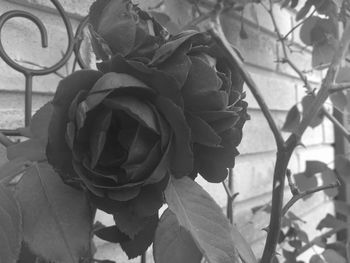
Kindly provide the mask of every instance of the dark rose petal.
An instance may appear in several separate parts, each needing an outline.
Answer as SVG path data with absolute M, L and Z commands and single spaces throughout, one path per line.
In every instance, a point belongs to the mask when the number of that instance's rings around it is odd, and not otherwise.
M 102 197 L 97 196 L 90 192 L 87 192 L 87 194 L 89 201 L 99 209 L 109 214 L 113 214 L 117 213 L 121 208 L 122 210 L 124 206 L 128 205 L 128 202 L 122 202 L 109 199 Z
M 220 133 L 232 128 L 235 124 L 236 125 L 240 118 L 238 117 L 240 116 L 231 116 L 225 119 L 221 119 L 214 121 L 213 121 L 209 123 L 212 128 L 218 133 Z
M 197 111 L 199 112 L 195 112 L 195 114 L 204 120 L 208 122 L 213 122 L 219 120 L 230 118 L 234 118 L 238 117 L 238 114 L 236 112 L 228 111 Z
M 159 183 L 147 185 L 142 188 L 140 194 L 134 199 L 130 203 L 134 210 L 137 215 L 144 217 L 150 216 L 156 213 L 160 209 L 164 202 L 163 192 L 168 184 L 169 179 L 169 175 L 165 176 Z
M 124 88 L 137 87 L 139 91 L 141 88 L 145 92 L 150 93 L 154 92 L 148 86 L 139 80 L 129 75 L 121 73 L 110 72 L 105 74 L 98 80 L 90 91 L 88 96 L 85 101 L 81 103 L 87 104 L 82 107 L 88 111 L 94 109 L 98 105 L 111 93 Z
M 113 215 L 116 226 L 124 233 L 132 239 L 134 239 L 137 234 L 143 229 L 145 228 L 149 221 L 158 216 L 157 212 L 148 217 L 141 217 L 135 213 L 133 207 L 129 205 L 129 202 L 122 205 L 124 206 L 119 207 L 118 211 Z
M 113 110 L 119 110 L 123 111 L 136 120 L 144 126 L 150 129 L 156 133 L 159 134 L 158 126 L 157 126 L 155 114 L 153 112 L 151 107 L 146 103 L 139 99 L 133 97 L 125 96 L 116 96 L 118 97 L 113 97 L 105 99 L 103 103 L 105 105 L 109 108 Z
M 151 151 L 147 154 L 146 159 L 142 162 L 135 164 L 127 165 L 129 164 L 124 164 L 123 167 L 127 174 L 130 181 L 131 182 L 136 182 L 147 179 L 149 177 L 161 158 L 160 144 L 158 141 L 158 143 L 154 145 Z
M 215 130 L 203 120 L 199 117 L 189 112 L 186 113 L 186 118 L 189 125 L 191 129 L 192 137 L 192 141 L 195 143 L 203 144 L 204 145 L 217 147 L 220 144 L 221 140 L 220 136 L 217 134 Z
M 161 63 L 165 61 L 167 59 L 183 44 L 188 40 L 196 36 L 199 37 L 203 38 L 203 35 L 197 31 L 192 30 L 188 30 L 188 31 L 181 32 L 183 33 L 177 35 L 169 41 L 160 47 L 156 52 L 151 63 L 152 65 L 156 65 Z
M 112 115 L 112 111 L 111 111 L 107 109 L 102 109 L 104 110 L 98 111 L 96 118 L 93 123 L 92 128 L 90 132 L 90 149 L 91 165 L 90 163 L 92 170 L 96 166 L 98 161 L 105 146 L 107 136 L 107 132 L 111 123 Z
M 194 150 L 195 155 L 199 158 L 201 162 L 207 162 L 212 163 L 214 162 L 224 167 L 234 167 L 234 157 L 238 156 L 238 152 L 235 146 L 235 139 L 231 136 L 229 136 L 233 134 L 229 131 L 220 134 L 222 138 L 221 147 L 209 147 L 202 145 L 198 145 L 200 144 L 195 145 Z
M 174 77 L 179 84 L 180 87 L 183 87 L 184 84 L 187 79 L 189 73 L 192 65 L 191 59 L 187 56 L 186 52 L 187 52 L 189 48 L 188 47 L 186 48 L 182 48 L 176 52 L 168 59 L 163 63 L 159 65 L 158 64 L 158 69 L 162 71 L 163 71 L 169 75 Z
M 198 111 L 221 111 L 225 110 L 228 105 L 228 96 L 226 92 L 222 91 L 208 91 L 210 92 L 200 93 L 198 94 L 190 100 L 185 100 L 185 108 L 189 111 L 197 112 Z
M 190 57 L 192 64 L 187 80 L 182 90 L 183 95 L 185 100 L 185 103 L 196 99 L 198 94 L 214 91 L 219 91 L 221 86 L 221 82 L 216 73 L 215 69 L 214 69 L 200 58 L 196 57 Z
M 117 243 L 129 241 L 130 239 L 128 236 L 120 231 L 117 226 L 114 225 L 114 226 L 105 227 L 101 229 L 96 230 L 94 233 L 96 236 L 103 240 L 113 243 Z
M 49 163 L 53 166 L 63 179 L 70 179 L 74 174 L 72 164 L 72 154 L 65 140 L 66 128 L 68 121 L 68 111 L 71 103 L 80 90 L 89 90 L 101 76 L 101 72 L 89 70 L 81 70 L 83 71 L 78 71 L 72 74 L 60 82 L 53 100 L 54 111 L 53 112 L 49 127 L 49 134 L 48 143 L 46 151 Z
M 173 154 L 171 162 L 171 169 L 174 175 L 178 177 L 187 175 L 192 172 L 193 166 L 193 155 L 191 147 L 191 134 L 190 129 L 187 124 L 182 110 L 168 99 L 160 97 L 158 97 L 156 101 L 156 105 L 160 112 L 161 112 L 172 128 L 174 132 L 174 137 Z
M 160 181 L 167 175 L 170 164 L 170 151 L 172 144 L 172 140 L 169 140 L 168 145 L 161 158 L 157 166 L 153 171 L 148 177 L 145 181 L 145 185 L 157 183 Z
M 132 240 L 125 242 L 121 242 L 120 244 L 122 248 L 127 255 L 128 255 L 129 259 L 131 259 L 143 254 L 152 243 L 154 239 L 155 231 L 157 227 L 159 219 L 158 220 L 158 216 L 159 215 L 155 216 L 150 220 L 149 220 L 147 224 Z
M 107 195 L 110 199 L 118 201 L 126 201 L 130 200 L 134 198 L 139 194 L 141 189 L 141 185 L 139 184 L 137 185 L 130 185 L 130 187 L 127 185 L 122 186 L 117 189 L 109 190 Z
M 129 149 L 128 157 L 125 163 L 126 166 L 131 165 L 136 165 L 141 163 L 145 160 L 155 144 L 157 142 L 158 136 L 146 128 L 140 125 L 139 125 L 132 143 Z
M 76 128 L 74 123 L 73 122 L 69 122 L 67 125 L 66 136 L 66 142 L 67 144 L 71 150 L 73 149 L 74 143 L 76 132 Z
M 105 195 L 103 190 L 98 188 L 94 186 L 90 179 L 86 176 L 87 172 L 86 169 L 83 168 L 80 163 L 78 163 L 75 161 L 73 161 L 73 166 L 74 170 L 79 176 L 79 177 L 87 188 L 90 191 L 95 195 L 99 197 L 104 197 Z
M 209 163 L 202 161 L 201 160 L 199 167 L 198 166 L 198 171 L 202 177 L 211 183 L 218 183 L 222 182 L 226 179 L 228 172 L 227 168 L 226 168 L 221 165 L 214 162 Z
M 125 55 L 129 53 L 134 45 L 136 34 L 136 19 L 130 9 L 130 3 L 128 3 L 123 0 L 104 1 L 98 0 L 91 6 L 89 14 L 91 23 L 95 31 L 105 39 L 110 47 L 114 53 L 119 53 Z
M 154 106 L 152 104 L 153 112 L 154 112 L 157 119 L 157 123 L 160 131 L 161 139 L 160 138 L 161 144 L 161 150 L 164 152 L 166 149 L 170 139 L 171 133 L 169 126 L 165 120 L 160 113 L 156 110 Z
M 98 64 L 98 68 L 103 72 L 116 72 L 125 73 L 133 76 L 137 76 L 141 81 L 145 83 L 155 91 L 161 95 L 170 99 L 179 106 L 183 106 L 183 100 L 181 95 L 180 88 L 178 81 L 173 77 L 169 75 L 164 72 L 151 68 L 140 62 L 128 60 L 120 56 L 116 55 L 117 56 L 113 56 L 111 60 Z M 140 93 L 138 94 L 131 93 L 131 95 L 142 96 Z M 133 88 L 129 90 L 132 92 Z

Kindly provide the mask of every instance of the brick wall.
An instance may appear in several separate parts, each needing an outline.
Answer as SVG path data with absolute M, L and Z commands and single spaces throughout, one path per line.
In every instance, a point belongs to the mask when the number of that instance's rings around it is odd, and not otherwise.
M 240 193 L 234 207 L 236 224 L 242 229 L 244 235 L 251 243 L 256 253 L 260 255 L 265 235 L 261 229 L 267 225 L 268 215 L 253 216 L 249 209 L 255 206 L 263 204 L 270 200 L 271 184 L 276 151 L 272 135 L 265 120 L 256 103 L 248 90 L 249 112 L 251 116 L 244 129 L 244 137 L 239 149 L 241 153 L 239 157 L 234 172 L 234 185 L 235 191 Z M 294 73 L 287 65 L 279 65 L 274 62 L 282 51 L 274 36 L 272 25 L 264 11 L 257 7 L 258 26 L 247 11 L 248 20 L 245 26 L 249 38 L 245 40 L 239 39 L 239 17 L 225 17 L 223 25 L 229 39 L 242 52 L 249 70 L 259 86 L 263 95 L 275 118 L 279 127 L 283 125 L 288 109 L 300 100 L 305 93 L 303 86 Z M 26 10 L 41 17 L 49 32 L 49 46 L 47 50 L 40 48 L 40 37 L 36 28 L 25 20 L 19 19 L 9 21 L 2 32 L 1 39 L 12 58 L 21 61 L 31 61 L 43 66 L 51 65 L 60 58 L 67 45 L 66 34 L 61 19 L 55 14 L 49 1 L 45 0 L 0 0 L 0 15 L 6 11 L 16 9 Z M 12 70 L 0 59 L 0 128 L 15 128 L 23 125 L 23 103 L 24 77 Z M 306 132 L 303 142 L 307 148 L 298 148 L 293 156 L 289 168 L 295 173 L 303 170 L 306 159 L 317 159 L 328 163 L 332 161 L 333 155 L 333 132 L 332 125 L 326 120 L 321 126 Z M 316 218 L 320 218 L 327 212 L 333 210 L 331 202 L 321 192 L 305 201 L 301 201 L 291 210 L 308 222 L 302 227 L 310 233 L 315 234 Z M 50 100 L 60 78 L 54 75 L 34 79 L 33 109 L 38 109 L 41 105 Z M 86 13 L 92 0 L 60 0 L 65 8 L 71 15 L 73 25 L 76 26 L 80 17 Z M 278 23 L 284 33 L 290 29 L 294 21 L 290 11 L 276 9 Z M 222 185 L 208 184 L 199 180 L 205 188 L 210 192 L 220 205 L 225 206 L 225 193 Z M 303 54 L 294 53 L 290 56 L 300 68 L 307 70 L 311 68 L 311 54 L 307 49 Z M 177 21 L 186 21 L 187 6 L 174 4 L 167 11 Z M 320 82 L 322 75 L 317 72 L 311 72 L 307 77 L 316 85 Z M 112 248 L 108 245 L 102 245 L 101 253 L 114 254 L 115 247 Z M 296 43 L 300 43 L 297 32 L 291 36 Z M 141 1 L 141 6 L 156 3 L 156 1 Z M 6 160 L 0 147 L 0 164 Z M 66 74 L 66 68 L 59 70 L 59 74 Z M 119 258 L 119 262 L 123 262 L 126 258 Z M 288 188 L 285 196 L 289 197 Z

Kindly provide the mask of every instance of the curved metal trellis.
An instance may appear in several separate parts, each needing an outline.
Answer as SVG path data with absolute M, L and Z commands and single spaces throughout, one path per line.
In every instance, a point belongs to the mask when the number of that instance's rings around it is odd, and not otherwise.
M 88 24 L 88 17 L 85 17 L 80 23 L 75 33 L 73 31 L 71 22 L 66 12 L 58 0 L 50 0 L 57 10 L 64 23 L 66 29 L 68 40 L 68 45 L 62 58 L 52 66 L 41 69 L 34 69 L 28 68 L 16 62 L 8 55 L 3 46 L 1 38 L 0 39 L 0 57 L 11 67 L 15 70 L 23 74 L 25 78 L 25 104 L 24 115 L 25 125 L 29 126 L 32 114 L 32 99 L 33 77 L 36 76 L 40 76 L 52 74 L 64 66 L 69 60 L 73 53 L 75 54 L 74 66 L 77 62 L 81 68 L 88 68 L 81 57 L 80 50 L 81 43 L 83 39 L 82 35 L 84 27 Z M 48 48 L 48 39 L 46 27 L 38 17 L 28 12 L 21 10 L 13 10 L 5 13 L 0 16 L 0 35 L 3 28 L 7 21 L 14 18 L 24 18 L 29 20 L 35 24 L 39 30 L 41 35 L 41 44 L 43 48 Z M 17 130 L 3 129 L 0 132 L 8 136 L 16 136 L 20 135 Z

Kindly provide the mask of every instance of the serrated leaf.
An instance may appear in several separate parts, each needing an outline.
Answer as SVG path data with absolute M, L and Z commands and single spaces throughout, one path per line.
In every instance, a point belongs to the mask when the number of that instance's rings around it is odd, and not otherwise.
M 160 220 L 158 227 L 156 231 L 155 238 L 153 246 L 153 251 L 154 259 L 156 263 L 161 263 L 165 262 L 170 263 L 192 263 L 201 262 L 202 254 L 199 250 L 194 242 L 192 237 L 188 231 L 180 225 L 175 215 L 171 210 L 167 209 L 163 214 Z
M 21 220 L 21 216 L 18 204 L 10 190 L 1 185 L 0 186 L 0 249 L 0 262 L 13 263 L 17 262 L 17 258 L 20 253 L 22 238 Z
M 301 118 L 300 113 L 296 105 L 294 105 L 289 111 L 287 115 L 286 120 L 282 128 L 283 131 L 289 132 L 293 132 L 298 125 L 299 125 L 300 121 Z
M 186 176 L 179 179 L 171 179 L 165 191 L 165 198 L 170 210 L 175 214 L 181 226 L 182 226 L 190 232 L 198 248 L 209 263 L 232 263 L 237 262 L 234 251 L 237 249 L 239 254 L 245 262 L 257 262 L 250 248 L 234 226 L 231 226 L 221 209 L 203 188 Z M 249 256 L 249 258 L 244 258 Z
M 313 161 L 306 161 L 306 165 L 305 172 L 304 171 L 305 176 L 309 177 L 314 175 L 318 173 L 320 173 L 329 169 L 326 163 L 320 161 L 316 161 L 312 160 Z
M 22 211 L 24 240 L 32 251 L 47 260 L 56 262 L 73 263 L 79 262 L 79 259 L 87 256 L 90 252 L 90 235 L 92 227 L 92 215 L 84 193 L 64 184 L 59 177 L 47 163 L 34 164 L 34 165 L 28 169 L 16 189 L 16 194 Z
M 346 157 L 342 155 L 339 155 L 335 157 L 335 168 L 338 174 L 345 182 L 349 184 L 350 182 L 350 162 Z
M 347 224 L 343 221 L 340 220 L 336 218 L 332 215 L 331 214 L 327 214 L 326 217 L 321 220 L 316 229 L 318 230 L 322 230 L 324 228 L 338 229 L 339 228 L 347 228 Z

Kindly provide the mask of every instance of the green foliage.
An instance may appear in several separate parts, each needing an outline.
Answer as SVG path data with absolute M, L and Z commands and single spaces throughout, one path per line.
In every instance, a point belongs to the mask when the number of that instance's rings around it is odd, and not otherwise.
M 189 231 L 198 247 L 209 263 L 230 262 L 236 262 L 234 251 L 237 249 L 240 256 L 247 263 L 256 262 L 254 255 L 251 251 L 249 245 L 242 243 L 243 239 L 233 225 L 230 225 L 228 221 L 222 213 L 221 209 L 209 195 L 199 185 L 188 178 L 185 177 L 181 179 L 172 179 L 169 184 L 165 192 L 165 197 L 170 210 L 176 215 L 180 225 Z M 215 236 L 215 239 L 209 238 L 211 236 Z
M 22 228 L 22 218 L 17 200 L 15 199 L 11 190 L 6 188 L 0 184 L 0 244 L 1 242 L 0 251 L 1 261 L 11 263 L 15 263 L 17 260 L 20 252 L 21 246 L 21 242 L 23 237 Z

